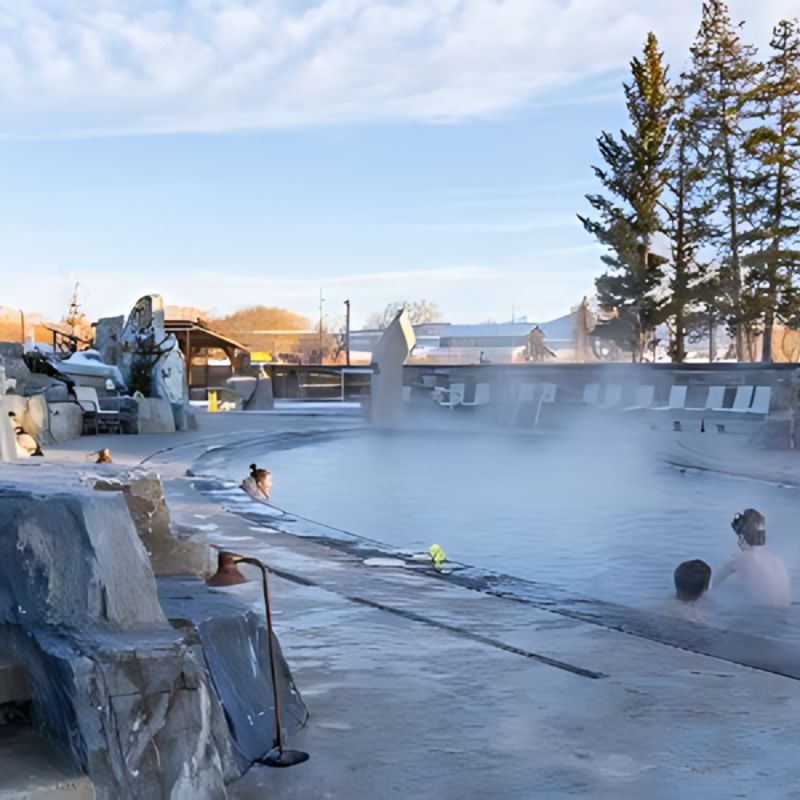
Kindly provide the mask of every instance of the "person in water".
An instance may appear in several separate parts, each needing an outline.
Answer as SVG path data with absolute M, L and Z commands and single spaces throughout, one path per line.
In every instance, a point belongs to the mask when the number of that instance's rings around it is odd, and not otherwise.
M 709 589 L 711 578 L 711 568 L 707 563 L 698 559 L 682 562 L 674 571 L 674 581 L 677 600 L 688 603 L 693 603 L 700 599 Z
M 669 605 L 669 613 L 683 618 L 691 622 L 700 622 L 704 620 L 702 614 L 704 603 L 700 600 L 705 597 L 709 588 L 711 577 L 711 569 L 708 564 L 701 560 L 695 559 L 680 563 L 673 573 L 675 594 Z
M 787 608 L 791 605 L 791 579 L 782 558 L 766 549 L 765 517 L 757 510 L 750 508 L 735 516 L 731 525 L 737 536 L 740 551 L 732 556 L 719 572 L 715 582 L 716 587 L 732 575 L 737 575 L 744 592 L 753 604 L 766 607 Z
M 268 500 L 272 487 L 272 478 L 271 474 L 267 469 L 259 468 L 254 464 L 250 464 L 251 476 L 255 482 L 257 487 L 264 495 Z
M 270 472 L 265 469 L 259 468 L 254 464 L 250 464 L 250 475 L 242 482 L 241 487 L 244 491 L 254 499 L 263 502 L 268 502 L 272 485 L 272 477 Z

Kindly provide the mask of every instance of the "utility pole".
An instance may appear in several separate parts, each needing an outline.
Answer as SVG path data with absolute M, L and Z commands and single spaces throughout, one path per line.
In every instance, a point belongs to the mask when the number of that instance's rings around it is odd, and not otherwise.
M 320 287 L 319 308 L 319 363 L 322 364 L 324 360 L 323 353 L 323 326 L 324 322 L 323 309 L 324 300 L 322 287 Z
M 345 342 L 346 358 L 346 365 L 350 367 L 350 302 L 349 299 L 345 300 L 346 312 Z
M 71 299 L 68 313 L 65 321 L 70 327 L 70 334 L 74 336 L 76 324 L 80 313 L 80 306 L 78 302 L 78 296 L 79 282 L 76 281 Z

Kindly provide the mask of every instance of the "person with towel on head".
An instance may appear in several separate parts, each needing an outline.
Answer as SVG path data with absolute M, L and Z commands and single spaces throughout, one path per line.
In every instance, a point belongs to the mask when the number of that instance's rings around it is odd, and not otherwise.
M 791 579 L 782 558 L 766 549 L 765 516 L 755 509 L 749 508 L 734 517 L 731 525 L 737 536 L 740 552 L 734 554 L 718 573 L 715 579 L 715 588 L 731 576 L 736 576 L 744 593 L 752 604 L 764 607 L 787 608 L 791 605 Z
M 267 470 L 259 467 L 255 464 L 250 464 L 250 474 L 242 483 L 240 487 L 254 499 L 261 502 L 268 502 L 272 486 L 272 474 Z

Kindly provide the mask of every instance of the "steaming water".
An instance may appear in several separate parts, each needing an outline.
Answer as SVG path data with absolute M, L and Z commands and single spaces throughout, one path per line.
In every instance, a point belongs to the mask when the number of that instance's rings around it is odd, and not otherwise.
M 700 557 L 717 569 L 737 547 L 730 521 L 734 513 L 750 505 L 766 514 L 769 547 L 784 558 L 793 578 L 795 593 L 800 595 L 800 540 L 797 529 L 800 492 L 794 489 L 696 471 L 683 472 L 659 462 L 641 445 L 613 439 L 546 443 L 529 438 L 447 433 L 382 434 L 363 430 L 283 451 L 234 453 L 216 466 L 232 480 L 240 480 L 251 460 L 270 468 L 274 477 L 273 502 L 284 509 L 384 542 L 399 549 L 423 551 L 437 541 L 452 559 L 518 577 L 558 585 L 578 594 L 656 611 L 673 594 L 672 573 L 679 561 Z M 734 585 L 715 602 L 718 624 L 752 629 L 752 616 L 730 604 Z M 800 639 L 800 619 L 784 623 L 772 634 Z

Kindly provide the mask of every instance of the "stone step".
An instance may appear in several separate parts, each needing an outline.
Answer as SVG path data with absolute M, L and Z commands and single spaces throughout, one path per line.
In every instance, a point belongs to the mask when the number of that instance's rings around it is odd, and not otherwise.
M 95 794 L 92 784 L 88 777 L 77 771 L 62 754 L 57 751 L 51 743 L 28 725 L 20 724 L 0 725 L 0 800 L 94 800 Z
M 10 656 L 0 651 L 0 705 L 7 703 L 21 703 L 31 699 L 31 695 L 25 668 Z

